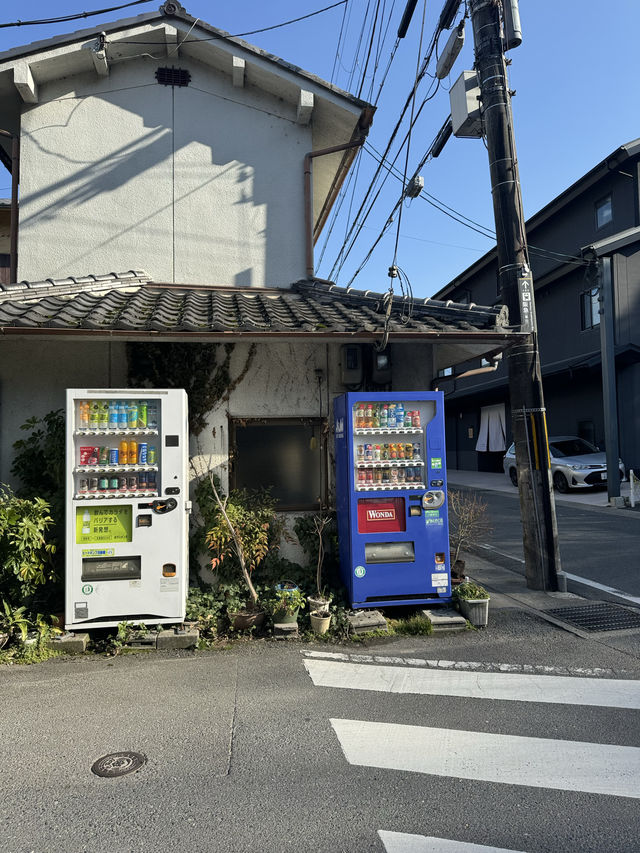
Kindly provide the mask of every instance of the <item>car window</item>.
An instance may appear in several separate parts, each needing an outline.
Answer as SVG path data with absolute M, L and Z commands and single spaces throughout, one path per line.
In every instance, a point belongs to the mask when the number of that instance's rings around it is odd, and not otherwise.
M 515 455 L 515 444 L 512 443 L 508 450 L 506 451 L 507 455 Z
M 549 445 L 552 455 L 558 458 L 588 454 L 593 453 L 597 453 L 598 449 L 583 439 L 577 437 L 554 442 Z

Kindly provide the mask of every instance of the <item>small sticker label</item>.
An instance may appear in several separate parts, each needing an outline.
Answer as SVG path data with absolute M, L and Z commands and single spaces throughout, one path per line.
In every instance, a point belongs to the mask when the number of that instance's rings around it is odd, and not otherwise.
M 444 524 L 444 519 L 440 515 L 440 510 L 425 510 L 424 513 L 426 526 L 433 525 L 440 525 L 440 526 Z
M 439 593 L 446 593 L 448 589 L 446 586 L 444 587 L 440 587 L 436 588 L 436 592 Z
M 364 566 L 357 566 L 354 571 L 355 576 L 358 578 L 363 578 L 366 574 L 366 570 Z
M 142 584 L 140 579 L 136 579 L 134 580 L 130 580 L 129 583 L 129 587 L 132 588 L 141 588 Z
M 176 578 L 161 578 L 160 583 L 160 592 L 174 592 L 178 589 L 179 585 L 179 580 L 176 576 Z
M 445 588 L 448 584 L 448 577 L 447 573 L 434 573 L 431 577 L 431 581 L 433 586 L 440 586 L 445 585 Z
M 442 467 L 442 458 L 440 457 L 432 457 L 431 461 L 431 465 L 432 469 L 441 469 Z
M 85 595 L 89 595 L 93 593 L 94 589 L 93 585 L 89 584 L 84 584 L 82 587 L 82 593 Z
M 113 548 L 109 548 L 105 549 L 82 549 L 82 557 L 101 557 L 114 556 L 115 552 Z

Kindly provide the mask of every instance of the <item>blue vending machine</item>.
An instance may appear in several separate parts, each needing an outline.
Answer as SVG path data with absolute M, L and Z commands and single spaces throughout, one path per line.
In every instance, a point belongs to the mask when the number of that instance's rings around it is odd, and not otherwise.
M 451 583 L 449 554 L 443 392 L 371 393 L 345 393 L 334 400 L 337 507 L 341 574 L 353 608 L 443 603 L 451 601 Z

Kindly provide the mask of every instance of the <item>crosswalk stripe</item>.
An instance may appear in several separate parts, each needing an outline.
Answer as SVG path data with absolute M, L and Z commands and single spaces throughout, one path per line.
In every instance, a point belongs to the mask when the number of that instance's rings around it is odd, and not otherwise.
M 456 696 L 460 697 L 634 709 L 640 709 L 640 681 L 613 679 L 594 679 L 573 677 L 451 670 L 409 669 L 404 667 L 357 664 L 331 660 L 305 659 L 303 663 L 316 686 L 411 694 Z
M 347 761 L 357 765 L 509 784 L 577 791 L 633 798 L 640 798 L 640 748 L 447 729 L 343 719 L 330 719 Z
M 462 842 L 455 840 L 411 834 L 379 830 L 378 833 L 387 853 L 524 853 L 515 850 Z

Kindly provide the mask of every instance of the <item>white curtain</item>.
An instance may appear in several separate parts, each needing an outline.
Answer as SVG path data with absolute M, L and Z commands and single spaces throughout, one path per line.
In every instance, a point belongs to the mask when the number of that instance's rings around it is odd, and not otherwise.
M 481 422 L 475 451 L 488 452 L 506 451 L 505 410 L 504 403 L 481 408 Z

